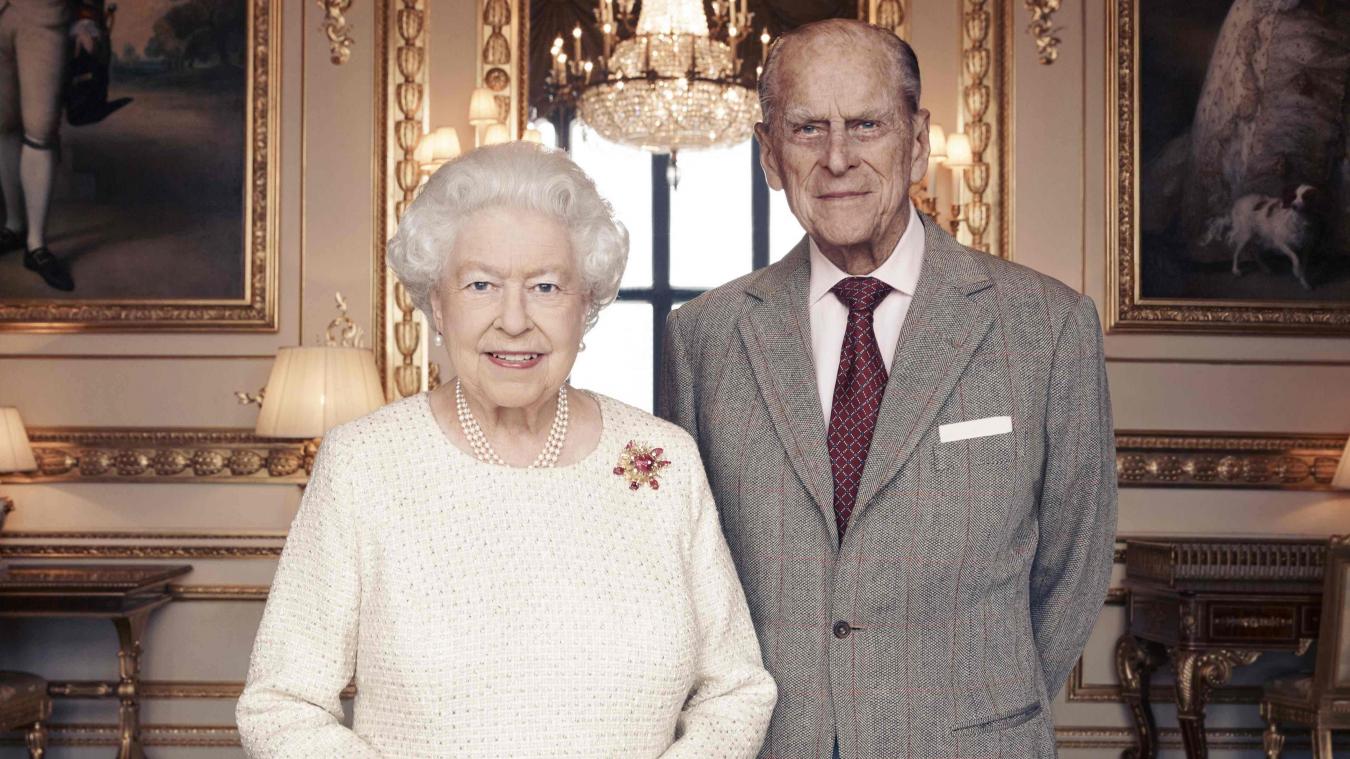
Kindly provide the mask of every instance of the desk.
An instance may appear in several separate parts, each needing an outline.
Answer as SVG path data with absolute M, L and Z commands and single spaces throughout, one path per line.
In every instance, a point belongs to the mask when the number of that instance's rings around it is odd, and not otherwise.
M 139 727 L 139 661 L 144 631 L 151 613 L 173 600 L 168 585 L 170 581 L 191 571 L 191 566 L 71 564 L 67 565 L 12 565 L 0 572 L 0 617 L 79 617 L 111 619 L 118 636 L 118 682 L 89 695 L 115 695 L 120 701 L 119 717 L 120 739 L 117 759 L 144 759 Z
M 1228 682 L 1234 667 L 1252 664 L 1266 650 L 1304 653 L 1318 634 L 1326 541 L 1278 539 L 1153 538 L 1126 541 L 1125 588 L 1128 592 L 1128 629 L 1116 647 L 1116 664 L 1122 695 L 1134 718 L 1137 745 L 1121 754 L 1124 759 L 1156 759 L 1158 735 L 1148 700 L 1150 674 L 1170 659 L 1175 672 L 1177 715 L 1187 758 L 1202 759 L 1208 757 L 1204 724 L 1205 708 L 1211 690 Z

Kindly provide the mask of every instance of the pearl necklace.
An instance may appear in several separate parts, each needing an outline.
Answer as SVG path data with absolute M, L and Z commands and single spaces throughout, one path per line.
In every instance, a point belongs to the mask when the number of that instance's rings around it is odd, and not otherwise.
M 461 428 L 477 459 L 483 462 L 500 466 L 508 466 L 493 449 L 473 414 L 463 393 L 460 381 L 456 377 L 455 396 L 458 420 Z M 567 434 L 569 419 L 567 390 L 565 383 L 559 390 L 555 416 L 545 446 L 536 459 L 527 468 L 550 468 L 555 466 L 561 452 Z

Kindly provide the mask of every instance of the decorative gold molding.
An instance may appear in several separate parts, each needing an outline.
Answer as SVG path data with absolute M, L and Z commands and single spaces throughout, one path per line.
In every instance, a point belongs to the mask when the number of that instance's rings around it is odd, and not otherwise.
M 227 748 L 240 746 L 236 727 L 223 725 L 141 725 L 143 743 L 148 746 L 206 748 Z M 1133 733 L 1129 728 L 1106 726 L 1055 727 L 1056 743 L 1061 750 L 1117 749 L 1133 746 Z M 52 746 L 118 746 L 119 728 L 114 724 L 55 724 L 50 726 Z M 1227 750 L 1260 750 L 1262 729 L 1209 729 L 1205 732 L 1212 748 Z M 1159 730 L 1161 748 L 1173 750 L 1182 748 L 1180 733 L 1173 727 Z M 8 732 L 0 741 L 0 746 L 24 746 L 22 733 Z M 1306 738 L 1296 733 L 1289 740 L 1288 747 L 1307 747 Z
M 519 51 L 512 45 L 510 32 L 517 18 L 518 4 L 508 0 L 478 0 L 479 24 L 479 49 L 478 82 L 493 92 L 498 112 L 498 119 L 513 130 L 517 128 L 515 101 L 526 94 L 528 83 L 522 78 L 518 87 L 513 87 L 516 55 Z M 529 110 L 523 104 L 519 111 Z
M 282 546 L 227 546 L 92 544 L 30 544 L 3 542 L 0 546 L 0 559 L 277 559 L 281 554 Z
M 1206 487 L 1293 490 L 1328 490 L 1346 443 L 1346 436 L 1255 433 L 1116 432 L 1117 476 L 1120 487 Z
M 245 684 L 241 681 L 217 681 L 141 680 L 138 689 L 141 700 L 220 700 L 237 699 L 241 694 Z M 48 686 L 48 694 L 55 699 L 97 699 L 118 697 L 116 681 L 51 681 Z M 349 683 L 339 695 L 344 699 L 352 699 L 356 693 L 356 685 Z
M 351 5 L 352 0 L 317 0 L 318 5 L 325 12 L 321 27 L 329 42 L 331 62 L 335 65 L 345 64 L 350 58 L 353 43 L 352 30 L 344 15 Z
M 85 482 L 183 482 L 301 484 L 306 483 L 304 441 L 259 439 L 246 429 L 66 428 L 31 428 L 30 435 L 40 467 L 38 473 L 4 475 L 0 483 Z M 1203 487 L 1327 491 L 1346 443 L 1346 436 L 1275 433 L 1151 432 L 1120 430 L 1116 434 L 1118 480 L 1121 487 Z M 152 534 L 133 534 L 128 537 L 154 539 Z M 111 537 L 101 533 L 90 537 Z
M 1139 77 L 1138 0 L 1110 0 L 1107 28 L 1108 71 L 1106 169 L 1109 205 L 1107 223 L 1107 331 L 1112 332 L 1187 332 L 1253 334 L 1350 335 L 1350 308 L 1345 303 L 1284 301 L 1278 302 L 1144 298 L 1140 289 L 1139 160 Z
M 414 151 L 422 134 L 425 105 L 426 16 L 423 0 L 391 0 L 393 7 L 381 3 L 377 13 L 394 15 L 391 29 L 381 36 L 382 56 L 377 70 L 378 128 L 387 157 L 380 177 L 378 197 L 387 199 L 378 219 L 374 261 L 377 309 L 382 325 L 376 344 L 387 395 L 394 400 L 421 392 L 426 379 L 423 321 L 401 284 L 389 274 L 385 261 L 386 241 L 393 233 L 400 218 L 415 196 L 420 182 L 420 174 Z M 388 184 L 388 177 L 393 177 L 393 187 Z
M 967 245 L 1011 259 L 1011 196 L 1009 192 L 1012 163 L 1011 145 L 1012 73 L 1009 17 L 1012 13 L 1012 0 L 961 0 L 961 56 L 960 93 L 961 129 L 970 139 L 973 164 L 962 172 L 964 192 L 958 209 L 968 235 Z
M 859 3 L 860 19 L 889 30 L 903 39 L 909 40 L 909 16 L 906 5 L 906 0 L 864 0 Z
M 247 430 L 222 428 L 30 428 L 29 433 L 40 468 L 35 473 L 5 475 L 0 482 L 13 483 L 78 482 L 205 482 L 303 484 L 307 479 L 304 441 L 261 439 Z
M 175 601 L 252 602 L 266 602 L 270 587 L 263 585 L 186 585 L 170 584 L 169 589 Z
M 165 331 L 186 332 L 275 332 L 278 326 L 277 311 L 279 279 L 278 192 L 280 115 L 281 0 L 249 0 L 250 55 L 247 94 L 246 191 L 242 223 L 247 231 L 244 256 L 246 291 L 240 300 L 61 300 L 0 302 L 0 332 L 25 332 L 29 333 Z
M 1046 65 L 1052 64 L 1057 60 L 1061 39 L 1055 35 L 1059 30 L 1053 23 L 1054 14 L 1060 10 L 1061 0 L 1026 0 L 1026 7 L 1033 16 L 1027 30 L 1036 42 L 1039 63 Z

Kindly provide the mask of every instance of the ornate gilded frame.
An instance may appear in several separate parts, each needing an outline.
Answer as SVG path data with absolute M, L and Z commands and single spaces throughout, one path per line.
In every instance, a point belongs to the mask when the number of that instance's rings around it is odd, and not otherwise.
M 281 37 L 282 0 L 248 0 L 250 52 L 247 93 L 246 179 L 243 221 L 245 225 L 245 293 L 239 300 L 124 300 L 0 301 L 0 332 L 131 332 L 154 331 L 199 332 L 275 332 L 278 327 L 279 250 L 278 215 Z
M 386 244 L 408 204 L 414 199 L 420 180 L 419 167 L 413 153 L 424 130 L 426 78 L 426 0 L 376 0 L 376 104 L 375 143 L 379 155 L 375 197 L 383 200 L 376 209 L 373 272 L 373 299 L 378 329 L 373 330 L 373 346 L 387 395 L 391 400 L 411 396 L 424 389 L 429 382 L 425 322 L 385 263 Z
M 1111 0 L 1108 7 L 1107 40 L 1107 163 L 1108 194 L 1107 330 L 1115 332 L 1188 332 L 1262 334 L 1350 335 L 1350 303 L 1277 301 L 1250 301 L 1143 298 L 1140 287 L 1139 162 L 1139 0 Z

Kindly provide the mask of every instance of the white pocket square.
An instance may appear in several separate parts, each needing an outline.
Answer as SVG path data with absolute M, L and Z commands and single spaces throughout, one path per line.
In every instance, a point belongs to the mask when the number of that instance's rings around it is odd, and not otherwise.
M 1011 416 L 998 416 L 942 425 L 939 428 L 940 442 L 950 442 L 1010 433 L 1012 429 Z

